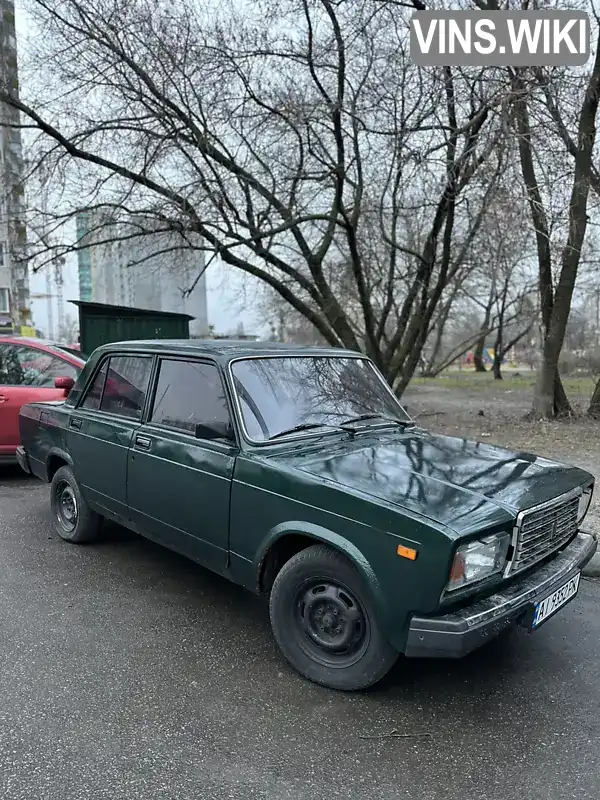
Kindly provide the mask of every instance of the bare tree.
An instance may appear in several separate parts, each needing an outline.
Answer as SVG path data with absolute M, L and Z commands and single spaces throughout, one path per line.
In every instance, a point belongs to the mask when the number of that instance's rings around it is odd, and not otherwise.
M 158 229 L 178 231 L 191 247 L 201 247 L 224 262 L 260 279 L 314 326 L 326 343 L 362 350 L 372 357 L 399 395 L 411 379 L 444 292 L 459 273 L 481 223 L 498 164 L 497 148 L 506 133 L 510 86 L 494 71 L 417 68 L 408 57 L 408 9 L 387 0 L 256 0 L 250 5 L 222 2 L 217 8 L 196 0 L 182 0 L 168 6 L 158 0 L 29 0 L 28 7 L 36 35 L 28 56 L 38 78 L 38 92 L 25 75 L 22 101 L 9 86 L 1 86 L 0 99 L 19 110 L 29 131 L 31 164 L 45 164 L 56 200 L 51 222 L 58 231 L 82 208 L 107 212 L 112 219 L 126 216 L 141 237 Z M 485 164 L 488 178 L 485 184 L 477 179 Z M 64 242 L 62 253 L 78 246 Z
M 494 357 L 492 369 L 495 378 L 501 378 L 501 365 L 505 355 L 529 333 L 536 320 L 536 305 L 533 299 L 535 284 L 532 273 L 532 234 L 530 226 L 522 224 L 527 212 L 527 200 L 520 188 L 518 165 L 511 151 L 505 152 L 505 166 L 501 173 L 494 176 L 493 185 L 483 220 L 477 235 L 472 242 L 460 278 L 449 287 L 439 308 L 423 374 L 433 376 L 473 347 L 473 360 L 476 371 L 485 372 L 484 351 L 486 343 L 494 342 Z M 469 320 L 476 320 L 476 325 L 469 324 Z
M 565 93 L 568 99 L 577 91 L 577 85 L 571 86 L 562 71 L 556 69 L 550 70 L 538 69 L 534 71 L 535 82 L 541 91 L 548 122 L 564 145 L 566 153 L 570 156 L 576 169 L 578 164 L 580 175 L 582 170 L 581 163 L 585 155 L 579 152 L 581 134 L 588 137 L 588 149 L 586 153 L 586 161 L 583 173 L 584 179 L 593 193 L 596 206 L 600 197 L 600 169 L 597 156 L 594 151 L 595 137 L 594 95 L 598 91 L 597 82 L 595 88 L 592 83 L 593 73 L 589 81 L 581 109 L 579 124 L 577 129 L 577 119 L 574 113 L 575 104 L 565 101 Z M 600 379 L 591 398 L 588 414 L 596 418 L 600 418 Z M 565 84 L 569 87 L 570 91 L 565 92 Z M 596 271 L 599 265 L 595 263 L 594 268 Z M 587 121 L 583 116 L 585 110 Z M 593 69 L 596 71 L 596 61 Z M 590 134 L 593 140 L 589 140 Z
M 533 78 L 527 70 L 514 69 L 513 77 L 515 120 L 523 179 L 528 193 L 531 217 L 536 237 L 539 269 L 539 282 L 543 335 L 542 361 L 534 397 L 533 414 L 546 417 L 570 413 L 571 409 L 558 372 L 558 363 L 563 344 L 588 221 L 588 204 L 590 189 L 595 172 L 593 160 L 596 137 L 596 119 L 600 97 L 600 48 L 596 48 L 596 54 L 589 73 L 569 87 L 567 104 L 575 105 L 577 112 L 571 115 L 575 130 L 573 137 L 575 152 L 569 178 L 568 216 L 556 282 L 553 273 L 552 237 L 549 222 L 548 201 L 544 202 L 544 189 L 539 177 L 541 171 L 536 150 L 536 136 L 531 120 L 539 102 L 543 103 L 555 120 L 559 119 L 559 136 L 570 135 L 558 104 L 558 97 L 564 93 L 564 85 L 537 70 L 533 70 Z M 548 157 L 551 146 L 548 142 L 548 126 L 542 131 L 545 138 L 544 157 Z M 560 193 L 560 187 L 553 184 L 549 193 Z
M 494 379 L 502 379 L 501 366 L 507 353 L 530 332 L 536 320 L 536 305 L 532 300 L 534 288 L 530 267 L 530 262 L 532 239 L 530 227 L 522 225 L 526 209 L 526 200 L 518 188 L 516 164 L 511 159 L 501 181 L 495 188 L 492 205 L 488 211 L 484 233 L 482 238 L 486 251 L 481 260 L 489 277 L 491 308 L 486 306 L 487 325 L 492 315 L 494 319 L 494 340 L 492 370 Z
M 483 320 L 481 324 L 479 336 L 473 354 L 473 359 L 474 367 L 476 372 L 487 372 L 484 361 L 484 355 L 486 338 L 489 334 L 491 329 L 490 324 L 493 310 L 496 299 L 496 269 L 494 267 L 490 275 L 491 280 L 485 282 L 489 284 L 489 288 L 486 302 L 482 305 L 484 312 Z

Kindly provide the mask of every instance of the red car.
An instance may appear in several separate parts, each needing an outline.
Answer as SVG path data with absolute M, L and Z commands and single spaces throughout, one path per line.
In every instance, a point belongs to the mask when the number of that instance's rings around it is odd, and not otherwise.
M 19 411 L 23 405 L 35 401 L 64 399 L 68 394 L 74 382 L 85 363 L 85 359 L 79 350 L 72 346 L 65 346 L 31 338 L 0 335 L 0 464 L 16 462 L 15 452 L 20 443 L 19 426 Z

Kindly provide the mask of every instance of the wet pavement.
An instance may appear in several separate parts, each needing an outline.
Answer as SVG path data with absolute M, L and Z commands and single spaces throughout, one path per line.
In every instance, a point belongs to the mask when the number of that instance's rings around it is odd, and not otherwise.
M 583 800 L 600 798 L 600 582 L 583 580 L 578 598 L 533 635 L 519 631 L 502 638 L 460 662 L 401 660 L 385 681 L 366 693 L 346 695 L 315 687 L 291 671 L 273 646 L 265 603 L 215 575 L 116 526 L 95 546 L 71 546 L 54 535 L 50 522 L 47 487 L 12 470 L 0 470 L 0 799 L 11 800 L 186 800 L 260 798 L 266 800 L 390 800 L 398 798 L 460 800 Z

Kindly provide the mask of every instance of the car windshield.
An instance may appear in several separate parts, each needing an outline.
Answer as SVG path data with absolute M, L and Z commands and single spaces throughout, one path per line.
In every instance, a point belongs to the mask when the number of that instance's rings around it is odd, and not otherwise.
M 380 417 L 390 422 L 408 423 L 410 419 L 369 361 L 363 358 L 319 356 L 292 356 L 245 359 L 232 362 L 232 372 L 235 389 L 240 403 L 244 425 L 249 438 L 257 442 L 266 441 L 293 429 L 304 428 L 307 433 L 315 433 L 319 425 L 335 427 L 360 417 L 376 420 Z

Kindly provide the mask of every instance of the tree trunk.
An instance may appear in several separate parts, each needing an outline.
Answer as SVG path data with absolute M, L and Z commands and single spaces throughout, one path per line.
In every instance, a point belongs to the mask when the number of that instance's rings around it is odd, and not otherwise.
M 555 375 L 554 390 L 554 415 L 559 417 L 572 415 L 572 410 L 558 370 L 557 370 Z
M 439 314 L 439 317 L 435 327 L 435 339 L 431 354 L 425 366 L 423 373 L 423 377 L 431 377 L 434 370 L 434 366 L 437 360 L 441 347 L 445 328 L 456 292 L 453 292 L 451 297 Z
M 589 416 L 595 419 L 600 419 L 600 378 L 595 387 L 594 393 L 593 393 L 587 413 Z
M 487 372 L 483 359 L 483 352 L 485 348 L 485 341 L 490 322 L 491 315 L 495 292 L 494 280 L 492 281 L 492 286 L 488 300 L 485 309 L 485 314 L 483 322 L 481 326 L 481 335 L 476 345 L 474 352 L 474 366 L 476 372 Z
M 588 219 L 587 212 L 594 147 L 596 138 L 596 118 L 600 101 L 600 48 L 597 48 L 592 69 L 579 115 L 577 145 L 572 189 L 569 205 L 569 222 L 567 238 L 562 253 L 560 274 L 556 288 L 552 293 L 552 276 L 549 272 L 551 261 L 549 255 L 546 263 L 540 258 L 540 282 L 544 336 L 542 363 L 538 377 L 533 407 L 534 414 L 548 418 L 572 412 L 558 373 L 558 361 L 564 340 Z M 535 207 L 539 198 L 539 194 L 532 157 L 527 103 L 522 80 L 517 79 L 518 87 L 521 91 L 517 106 L 517 119 L 519 127 L 522 170 L 528 190 L 534 225 L 539 239 L 540 232 Z
M 495 380 L 502 380 L 501 366 L 504 355 L 506 351 L 504 347 L 504 326 L 510 279 L 510 273 L 507 273 L 503 282 L 501 298 L 498 317 L 498 325 L 495 339 L 494 350 L 494 355 L 492 369 L 493 375 Z
M 556 365 L 551 361 L 547 361 L 545 354 L 540 367 L 534 395 L 533 414 L 536 418 L 540 417 L 548 419 L 555 417 L 562 417 L 572 415 L 572 410 Z
M 479 339 L 475 348 L 474 353 L 473 361 L 476 372 L 486 372 L 486 368 L 483 359 L 483 353 L 485 346 L 485 334 L 479 338 Z
M 542 319 L 542 331 L 543 353 L 533 400 L 532 415 L 536 417 L 552 418 L 556 408 L 561 408 L 561 414 L 570 413 L 570 407 L 557 370 L 559 350 L 555 360 L 547 357 L 548 334 L 554 307 L 554 290 L 552 276 L 552 261 L 548 220 L 545 211 L 535 169 L 525 85 L 521 77 L 516 76 L 513 86 L 517 98 L 515 105 L 521 167 L 523 178 L 527 189 L 529 202 L 536 238 L 538 258 L 540 302 Z
M 492 369 L 494 380 L 502 380 L 503 378 L 501 371 L 501 366 L 503 355 L 503 342 L 502 321 L 501 319 L 498 329 L 494 349 L 494 355 Z

